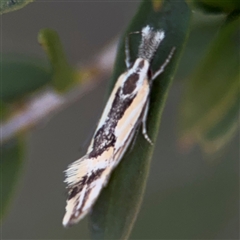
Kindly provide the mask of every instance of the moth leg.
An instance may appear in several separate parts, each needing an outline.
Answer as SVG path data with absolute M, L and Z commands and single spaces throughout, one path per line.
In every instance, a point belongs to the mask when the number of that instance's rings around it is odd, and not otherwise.
M 176 47 L 173 47 L 170 52 L 167 58 L 164 63 L 163 63 L 158 71 L 154 73 L 151 79 L 152 81 L 158 77 L 164 70 L 166 66 L 167 66 L 171 59 L 175 51 Z
M 153 145 L 153 143 L 149 136 L 148 137 L 146 126 L 147 117 L 149 106 L 149 100 L 148 100 L 145 107 L 142 120 L 142 134 L 143 134 L 145 139 L 152 145 Z

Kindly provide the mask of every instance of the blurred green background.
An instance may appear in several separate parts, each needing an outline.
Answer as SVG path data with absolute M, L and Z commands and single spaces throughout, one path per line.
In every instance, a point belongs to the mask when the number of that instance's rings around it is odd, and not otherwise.
M 239 239 L 239 131 L 235 136 L 226 146 L 223 150 L 213 155 L 205 155 L 199 145 L 184 153 L 180 148 L 178 135 L 180 102 L 185 89 L 184 80 L 204 55 L 204 51 L 217 32 L 224 15 L 208 16 L 195 12 L 193 17 L 192 30 L 186 50 L 171 88 L 163 114 L 159 135 L 152 163 L 146 191 L 141 209 L 130 239 Z M 72 105 L 51 117 L 27 135 L 27 152 L 17 189 L 1 226 L 2 239 L 89 239 L 87 217 L 77 225 L 69 229 L 64 229 L 61 224 L 65 209 L 66 191 L 63 182 L 64 177 L 63 172 L 68 164 L 77 159 L 84 154 L 87 146 L 86 139 L 90 139 L 105 103 L 108 80 Z M 20 10 L 2 15 L 1 19 L 2 33 L 1 42 L 3 54 L 16 53 L 47 59 L 42 49 L 37 42 L 37 35 L 40 29 L 47 27 L 56 30 L 59 34 L 70 63 L 76 65 L 91 58 L 117 34 L 124 30 L 137 9 L 139 2 L 121 2 L 117 1 L 109 2 L 45 2 L 37 1 Z

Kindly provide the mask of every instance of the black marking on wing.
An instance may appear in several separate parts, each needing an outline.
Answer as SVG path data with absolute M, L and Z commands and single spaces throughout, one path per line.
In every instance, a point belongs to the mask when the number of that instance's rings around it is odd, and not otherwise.
M 74 197 L 81 191 L 82 191 L 84 185 L 90 185 L 92 182 L 101 177 L 101 175 L 105 169 L 104 167 L 103 169 L 99 169 L 95 171 L 92 171 L 90 175 L 86 175 L 70 189 L 69 194 L 68 200 L 72 199 Z
M 139 78 L 139 74 L 137 73 L 132 73 L 125 82 L 123 87 L 122 91 L 124 95 L 130 94 L 135 90 L 136 86 L 136 84 Z
M 115 129 L 115 126 L 117 125 L 118 119 L 119 121 L 122 117 L 127 108 L 129 107 L 136 95 L 133 96 L 128 98 L 123 99 L 120 95 L 121 89 L 120 87 L 116 93 L 116 95 L 114 101 L 113 101 L 111 109 L 108 115 L 108 121 L 105 123 L 109 122 Z
M 92 189 L 88 189 L 86 192 L 82 202 L 81 207 L 79 210 L 80 213 L 82 213 L 82 210 L 85 205 L 86 202 L 90 193 L 91 193 Z
M 76 196 L 79 191 L 79 189 L 77 186 L 75 187 L 71 190 L 70 190 L 69 194 L 68 199 L 69 200 Z
M 83 187 L 86 183 L 88 179 L 88 177 L 86 174 L 80 181 L 75 184 L 73 185 L 75 186 L 70 187 L 68 199 L 69 200 L 76 196 L 83 188 Z
M 121 97 L 121 86 L 116 93 L 116 94 L 106 121 L 101 128 L 99 128 L 94 137 L 93 145 L 93 149 L 89 154 L 89 158 L 95 158 L 102 154 L 105 151 L 110 147 L 113 147 L 116 141 L 115 132 L 115 128 L 118 122 L 122 117 L 125 111 L 129 106 L 132 102 L 135 96 L 135 95 L 131 97 L 125 99 Z
M 140 64 L 137 66 L 136 72 L 133 72 L 126 80 L 123 87 L 122 92 L 124 95 L 131 94 L 136 88 L 137 83 L 139 79 L 139 74 L 141 69 L 143 68 L 144 64 L 144 60 L 142 60 L 138 63 Z
M 89 184 L 90 184 L 97 179 L 101 177 L 102 174 L 105 169 L 104 167 L 103 169 L 99 169 L 95 171 L 91 172 L 91 174 L 88 178 L 86 183 Z
M 94 140 L 93 146 L 93 150 L 89 153 L 89 157 L 91 158 L 95 158 L 100 155 L 107 149 L 112 146 L 114 146 L 114 144 L 116 141 L 116 139 L 114 134 L 111 128 L 107 131 L 106 130 L 105 123 L 97 132 L 95 135 Z

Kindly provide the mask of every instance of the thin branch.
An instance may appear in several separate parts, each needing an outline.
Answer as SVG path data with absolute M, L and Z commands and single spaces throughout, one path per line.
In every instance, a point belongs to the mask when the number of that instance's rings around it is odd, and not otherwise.
M 38 124 L 42 120 L 47 117 L 54 112 L 61 110 L 66 106 L 70 104 L 83 96 L 92 89 L 96 88 L 101 81 L 105 77 L 110 74 L 112 70 L 113 64 L 115 57 L 117 45 L 117 40 L 107 46 L 101 53 L 94 57 L 92 61 L 84 67 L 84 71 L 89 75 L 72 89 L 65 94 L 60 94 L 54 89 L 49 87 L 42 89 L 42 91 L 34 94 L 25 102 L 23 108 L 17 110 L 7 121 L 0 124 L 1 142 L 2 143 L 9 139 L 13 137 L 18 133 L 28 129 Z M 95 74 L 91 74 L 91 70 L 94 70 Z

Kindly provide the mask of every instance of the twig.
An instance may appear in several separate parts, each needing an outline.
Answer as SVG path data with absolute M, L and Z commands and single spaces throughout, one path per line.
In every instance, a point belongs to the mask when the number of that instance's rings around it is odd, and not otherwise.
M 96 70 L 97 74 L 91 74 L 80 84 L 78 84 L 72 89 L 65 94 L 58 93 L 55 89 L 51 88 L 45 88 L 40 92 L 36 93 L 25 102 L 23 108 L 16 111 L 7 121 L 0 124 L 1 143 L 2 143 L 13 137 L 18 133 L 37 125 L 40 121 L 54 112 L 62 110 L 64 106 L 68 105 L 73 102 L 82 97 L 89 91 L 97 86 L 105 76 L 109 75 L 112 69 L 117 47 L 117 40 L 110 44 L 99 54 L 93 58 L 93 60 L 83 68 L 88 70 L 85 72 L 91 72 L 92 69 Z

